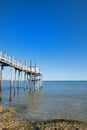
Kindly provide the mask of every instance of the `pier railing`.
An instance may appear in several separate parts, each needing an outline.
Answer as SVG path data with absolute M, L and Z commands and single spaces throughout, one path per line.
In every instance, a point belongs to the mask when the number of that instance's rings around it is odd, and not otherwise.
M 36 69 L 34 65 L 34 67 L 28 66 L 20 62 L 20 60 L 17 60 L 13 57 L 15 56 L 11 56 L 5 53 L 0 50 L 0 63 L 2 63 L 6 65 L 7 66 L 11 66 L 17 69 L 23 71 L 27 71 L 25 72 L 30 73 L 34 74 L 34 73 L 39 75 L 42 74 L 36 66 Z

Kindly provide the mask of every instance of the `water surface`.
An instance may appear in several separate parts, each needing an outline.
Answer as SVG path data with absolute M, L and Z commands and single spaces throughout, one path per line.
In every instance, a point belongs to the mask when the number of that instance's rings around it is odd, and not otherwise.
M 8 104 L 17 108 L 18 110 L 18 117 L 25 119 L 32 120 L 44 120 L 56 118 L 66 118 L 79 120 L 83 121 L 87 121 L 87 81 L 44 81 L 43 84 L 43 88 L 39 90 L 30 92 L 27 88 L 25 92 L 24 89 L 24 84 L 22 83 L 19 90 L 18 91 L 18 87 L 16 87 L 16 92 L 14 97 L 14 86 L 13 84 L 12 95 L 12 101 L 10 104 L 9 99 L 9 82 L 5 82 L 7 81 L 3 82 L 3 97 L 1 103 L 5 105 L 9 105 Z

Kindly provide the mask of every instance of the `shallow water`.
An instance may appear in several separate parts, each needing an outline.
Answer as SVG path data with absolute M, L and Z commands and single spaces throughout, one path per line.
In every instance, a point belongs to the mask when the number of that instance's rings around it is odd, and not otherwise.
M 83 121 L 87 121 L 87 81 L 44 81 L 43 84 L 43 88 L 39 90 L 30 92 L 27 88 L 25 92 L 24 89 L 24 83 L 22 83 L 20 88 L 18 92 L 18 87 L 16 87 L 16 92 L 14 97 L 14 87 L 13 85 L 12 94 L 12 101 L 10 104 L 9 99 L 9 82 L 4 81 L 3 84 L 3 91 L 2 98 L 3 96 L 1 103 L 4 105 L 8 105 L 8 104 L 17 108 L 18 110 L 18 117 L 29 120 L 44 120 L 56 118 L 66 118 L 79 120 Z

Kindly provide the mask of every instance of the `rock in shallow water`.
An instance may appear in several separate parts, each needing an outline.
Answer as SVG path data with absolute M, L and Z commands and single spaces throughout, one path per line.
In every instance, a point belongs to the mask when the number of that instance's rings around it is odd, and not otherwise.
M 15 117 L 15 113 L 17 114 L 14 108 L 10 107 L 4 107 L 0 105 L 0 130 L 87 130 L 87 123 L 76 121 L 69 120 L 63 119 L 56 119 L 48 121 L 38 122 L 28 122 L 24 120 L 19 119 Z

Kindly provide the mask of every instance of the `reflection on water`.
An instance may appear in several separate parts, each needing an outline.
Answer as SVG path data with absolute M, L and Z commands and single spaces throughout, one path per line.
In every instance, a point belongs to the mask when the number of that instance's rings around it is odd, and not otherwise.
M 80 120 L 85 121 L 87 121 L 87 111 L 86 113 L 87 107 L 87 82 L 56 82 L 48 81 L 50 82 L 45 81 L 43 85 L 43 89 L 42 89 L 35 91 L 29 91 L 29 89 L 28 89 L 24 91 L 24 88 L 22 84 L 20 88 L 21 89 L 16 88 L 15 96 L 14 93 L 14 88 L 12 91 L 12 101 L 10 104 L 11 105 L 17 108 L 18 113 L 18 117 L 30 120 L 43 120 L 55 118 L 68 118 Z M 2 104 L 6 104 L 5 105 L 9 104 L 9 90 L 9 86 L 7 82 L 4 86 L 3 84 L 3 97 Z

